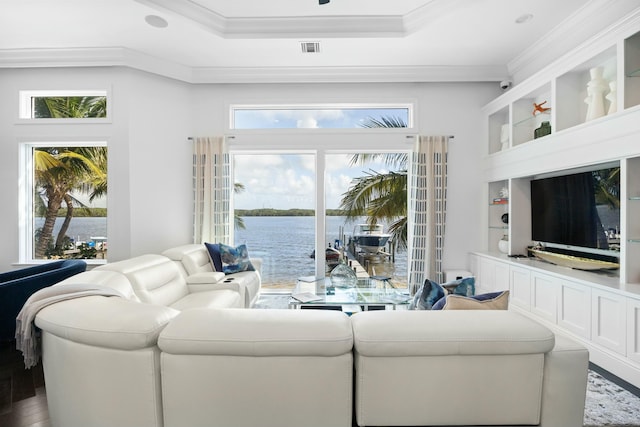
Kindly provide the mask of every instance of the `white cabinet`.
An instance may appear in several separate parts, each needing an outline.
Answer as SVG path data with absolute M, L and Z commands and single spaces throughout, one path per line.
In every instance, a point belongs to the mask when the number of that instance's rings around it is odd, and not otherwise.
M 560 291 L 558 303 L 557 324 L 563 328 L 573 333 L 586 339 L 590 339 L 591 333 L 591 287 L 578 283 L 562 280 L 560 284 Z
M 510 266 L 510 304 L 517 306 L 528 311 L 531 309 L 531 274 L 529 269 L 520 267 Z
M 477 289 L 477 293 L 505 289 L 510 289 L 509 307 L 540 321 L 554 331 L 572 336 L 588 347 L 593 362 L 640 388 L 640 284 L 629 284 L 623 287 L 617 283 L 617 278 L 598 275 L 582 271 L 558 267 L 551 264 L 530 259 L 511 258 L 496 254 L 473 253 L 470 257 L 472 270 L 483 280 L 483 286 Z
M 627 299 L 627 357 L 631 360 L 637 363 L 640 363 L 640 299 Z
M 476 294 L 505 290 L 509 289 L 509 266 L 507 263 L 490 258 L 484 257 L 478 257 L 476 263 L 472 263 L 471 270 L 474 274 L 476 278 Z
M 623 296 L 610 292 L 592 289 L 592 331 L 591 340 L 595 343 L 614 351 L 622 355 L 626 355 L 626 327 L 627 321 L 626 300 Z
M 557 307 L 558 291 L 560 287 L 560 279 L 549 275 L 534 272 L 531 276 L 531 312 L 536 315 L 552 323 L 556 323 L 557 317 Z

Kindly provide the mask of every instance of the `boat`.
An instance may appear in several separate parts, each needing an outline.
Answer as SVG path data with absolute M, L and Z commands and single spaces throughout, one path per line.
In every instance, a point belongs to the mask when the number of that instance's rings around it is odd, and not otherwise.
M 384 233 L 384 228 L 382 224 L 377 224 L 373 225 L 369 224 L 359 224 L 354 228 L 353 239 L 359 250 L 368 254 L 375 254 L 379 252 L 384 248 L 392 234 Z
M 333 262 L 338 262 L 341 255 L 340 251 L 336 249 L 331 247 L 327 247 L 325 250 L 325 258 L 326 262 L 330 263 Z M 310 258 L 315 259 L 315 250 L 311 253 Z

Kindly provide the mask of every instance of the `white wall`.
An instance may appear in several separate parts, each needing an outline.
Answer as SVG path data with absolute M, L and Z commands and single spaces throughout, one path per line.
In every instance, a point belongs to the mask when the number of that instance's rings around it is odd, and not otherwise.
M 109 147 L 109 220 L 108 225 L 109 259 L 113 261 L 144 253 L 160 251 L 171 246 L 190 242 L 192 233 L 191 146 L 187 141 L 188 136 L 210 136 L 228 133 L 228 104 L 240 102 L 370 102 L 415 101 L 418 105 L 416 123 L 420 134 L 455 135 L 450 147 L 449 168 L 449 192 L 445 268 L 467 268 L 467 252 L 480 249 L 481 244 L 478 205 L 472 201 L 481 190 L 482 117 L 479 109 L 500 93 L 496 83 L 404 84 L 223 85 L 190 85 L 142 72 L 114 67 L 102 68 L 0 70 L 0 197 L 2 201 L 0 228 L 3 243 L 0 247 L 0 272 L 14 267 L 18 259 L 18 145 L 21 140 L 53 134 L 70 138 L 105 138 Z M 39 125 L 17 124 L 18 91 L 22 89 L 103 89 L 112 90 L 112 123 L 97 125 Z

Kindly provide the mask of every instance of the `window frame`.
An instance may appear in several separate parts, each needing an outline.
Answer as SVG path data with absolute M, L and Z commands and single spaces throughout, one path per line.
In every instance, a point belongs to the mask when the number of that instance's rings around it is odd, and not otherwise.
M 326 206 L 324 194 L 325 188 L 326 166 L 325 160 L 327 154 L 350 154 L 354 152 L 369 153 L 385 153 L 406 152 L 410 154 L 418 136 L 407 128 L 385 129 L 323 129 L 327 132 L 317 132 L 318 129 L 237 130 L 235 134 L 226 136 L 230 155 L 238 154 L 283 153 L 297 153 L 314 154 L 316 163 L 315 220 L 316 236 L 326 236 Z M 325 262 L 324 255 L 325 244 L 324 239 L 316 239 L 315 253 L 320 255 L 315 257 L 315 266 L 316 276 L 323 276 Z M 409 211 L 410 197 L 407 197 L 407 210 Z M 236 176 L 232 166 L 231 174 Z M 393 146 L 389 147 L 390 142 L 394 142 Z M 231 209 L 234 205 L 232 196 Z
M 111 89 L 90 89 L 88 90 L 19 90 L 18 115 L 18 123 L 39 124 L 66 124 L 81 123 L 85 124 L 98 123 L 111 123 L 112 119 L 111 104 Z M 107 101 L 106 112 L 106 117 L 96 118 L 34 118 L 32 108 L 32 98 L 37 97 L 82 97 L 85 96 L 105 96 Z
M 42 259 L 34 258 L 34 235 L 35 231 L 34 222 L 34 198 L 33 149 L 40 147 L 97 147 L 101 146 L 108 147 L 108 141 L 102 138 L 97 140 L 84 139 L 80 140 L 66 139 L 53 140 L 49 139 L 43 140 L 19 140 L 19 165 L 18 198 L 19 264 L 43 264 L 53 261 L 50 259 Z M 87 264 L 98 265 L 107 263 L 107 259 L 85 259 Z M 108 221 L 108 214 L 104 220 Z

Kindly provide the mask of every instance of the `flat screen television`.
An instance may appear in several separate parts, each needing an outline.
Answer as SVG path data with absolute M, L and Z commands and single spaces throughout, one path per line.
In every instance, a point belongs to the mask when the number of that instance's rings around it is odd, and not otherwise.
M 553 176 L 542 177 L 531 181 L 531 218 L 532 240 L 543 244 L 546 250 L 570 255 L 585 256 L 595 259 L 609 260 L 619 258 L 620 236 L 620 167 L 608 165 L 589 170 L 584 170 Z

